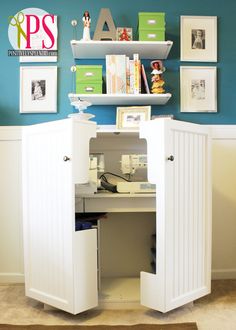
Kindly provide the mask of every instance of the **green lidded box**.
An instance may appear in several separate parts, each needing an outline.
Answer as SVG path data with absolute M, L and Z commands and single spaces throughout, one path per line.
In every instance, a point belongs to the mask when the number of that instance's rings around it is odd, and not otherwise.
M 154 30 L 139 30 L 139 40 L 142 41 L 165 41 L 165 29 L 158 29 Z
M 148 29 L 146 30 L 159 29 L 165 29 L 165 13 L 161 12 L 141 12 L 138 14 L 139 18 L 139 30 Z
M 76 65 L 76 82 L 79 81 L 85 81 L 83 82 L 90 81 L 102 81 L 102 65 Z
M 76 93 L 79 94 L 102 94 L 102 65 L 76 65 Z
M 90 82 L 92 83 L 86 82 L 86 83 L 78 81 L 80 82 L 76 83 L 76 93 L 79 94 L 102 94 L 102 81 L 100 82 Z
M 139 40 L 142 41 L 165 41 L 165 13 L 161 12 L 140 12 L 138 16 L 139 18 L 138 26 L 138 30 Z

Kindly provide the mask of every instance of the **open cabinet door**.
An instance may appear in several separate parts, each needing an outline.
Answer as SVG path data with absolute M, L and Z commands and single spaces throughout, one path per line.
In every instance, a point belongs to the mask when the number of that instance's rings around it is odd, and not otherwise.
M 156 274 L 141 272 L 141 304 L 162 312 L 166 312 L 199 298 L 210 293 L 211 279 L 211 188 L 210 139 L 207 128 L 200 125 L 167 119 L 160 119 L 142 123 L 140 129 L 140 137 L 147 139 L 148 169 L 149 181 L 156 184 L 156 213 Z
M 89 149 L 89 139 L 96 136 L 96 124 L 76 121 L 75 119 L 67 119 L 58 121 L 30 126 L 23 129 L 23 212 L 24 234 L 24 251 L 26 295 L 42 302 L 66 311 L 75 314 L 96 306 L 98 301 L 97 284 L 97 236 L 96 229 L 85 230 L 79 232 L 75 232 L 75 183 L 83 183 L 87 181 L 88 177 Z

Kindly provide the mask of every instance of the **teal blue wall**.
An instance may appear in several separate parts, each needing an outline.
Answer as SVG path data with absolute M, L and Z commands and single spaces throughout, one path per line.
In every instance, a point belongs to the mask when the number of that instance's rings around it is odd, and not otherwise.
M 117 1 L 109 0 L 96 1 L 92 0 L 31 0 L 5 0 L 0 3 L 0 20 L 1 24 L 0 35 L 0 125 L 25 125 L 64 118 L 72 111 L 67 94 L 72 91 L 72 79 L 70 68 L 74 63 L 70 46 L 70 39 L 73 39 L 73 31 L 70 23 L 72 19 L 77 19 L 79 23 L 78 30 L 78 39 L 82 34 L 82 24 L 81 19 L 84 11 L 89 10 L 92 19 L 91 34 L 93 33 L 101 8 L 110 8 L 116 26 L 130 26 L 136 29 L 138 12 L 143 11 L 166 12 L 166 39 L 173 40 L 174 44 L 169 57 L 165 62 L 167 70 L 165 74 L 166 86 L 167 91 L 172 93 L 172 98 L 166 106 L 152 106 L 152 114 L 174 114 L 175 118 L 198 123 L 223 124 L 236 124 L 236 39 L 235 35 L 236 27 L 235 19 L 236 9 L 236 0 L 230 0 L 225 1 L 219 0 L 192 1 L 188 0 L 169 1 L 165 0 L 139 0 L 133 1 L 121 0 Z M 12 48 L 8 40 L 8 17 L 27 7 L 37 7 L 58 16 L 59 37 L 58 42 L 59 56 L 57 64 L 58 68 L 58 114 L 19 114 L 19 62 L 17 57 L 7 57 L 7 51 Z M 218 113 L 189 114 L 179 112 L 179 65 L 216 65 L 218 69 Z M 179 31 L 180 15 L 218 16 L 218 63 L 202 63 L 180 62 L 180 35 Z M 89 111 L 96 114 L 96 121 L 100 124 L 115 124 L 116 106 L 92 106 Z

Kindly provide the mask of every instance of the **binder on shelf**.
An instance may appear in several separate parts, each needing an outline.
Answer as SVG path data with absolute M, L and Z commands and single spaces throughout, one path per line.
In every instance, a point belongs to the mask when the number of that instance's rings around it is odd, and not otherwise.
M 126 93 L 129 94 L 130 92 L 130 62 L 129 57 L 126 57 Z
M 106 55 L 106 74 L 107 94 L 126 94 L 126 76 L 127 72 L 126 65 L 126 55 Z
M 134 94 L 134 60 L 132 59 L 133 60 L 129 60 L 129 85 L 130 83 L 129 90 L 129 94 Z

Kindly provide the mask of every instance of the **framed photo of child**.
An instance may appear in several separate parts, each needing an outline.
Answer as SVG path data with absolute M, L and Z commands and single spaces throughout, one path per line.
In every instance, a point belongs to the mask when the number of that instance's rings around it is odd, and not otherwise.
M 57 66 L 21 66 L 20 69 L 20 113 L 57 113 Z
M 181 28 L 181 52 L 180 57 L 181 61 L 190 61 L 213 62 L 217 62 L 217 16 L 181 16 L 180 26 Z

